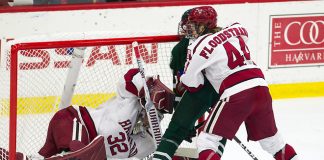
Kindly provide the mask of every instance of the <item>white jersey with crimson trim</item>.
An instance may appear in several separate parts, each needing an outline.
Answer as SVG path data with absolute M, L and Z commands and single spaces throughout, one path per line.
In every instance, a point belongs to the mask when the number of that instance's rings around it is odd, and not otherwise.
M 143 158 L 152 153 L 155 149 L 154 145 L 154 141 L 152 137 L 148 134 L 142 137 L 140 134 L 136 135 L 131 134 L 137 119 L 138 114 L 142 109 L 137 96 L 126 89 L 126 83 L 131 84 L 122 80 L 117 87 L 117 96 L 100 105 L 97 109 L 88 109 L 89 113 L 93 120 L 97 131 L 99 135 L 103 135 L 105 139 L 106 154 L 108 158 L 121 159 L 129 158 L 130 157 Z M 129 76 L 132 85 L 135 87 L 134 90 L 139 90 L 143 87 L 140 75 L 140 74 L 133 72 L 133 75 Z
M 262 72 L 251 59 L 250 56 L 249 50 L 246 44 L 248 37 L 248 32 L 240 23 L 233 23 L 219 32 L 212 34 L 208 34 L 201 36 L 191 44 L 188 46 L 187 61 L 185 65 L 185 71 L 180 80 L 186 87 L 189 91 L 193 92 L 199 89 L 204 83 L 204 75 L 205 75 L 217 92 L 221 95 L 221 99 L 225 98 L 244 90 L 250 88 L 257 86 L 267 86 L 267 82 L 265 80 Z

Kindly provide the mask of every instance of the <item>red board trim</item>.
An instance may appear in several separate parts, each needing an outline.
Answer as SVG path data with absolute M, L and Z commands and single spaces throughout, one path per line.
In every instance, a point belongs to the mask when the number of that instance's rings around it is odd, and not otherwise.
M 111 2 L 107 3 L 85 4 L 78 4 L 56 5 L 49 5 L 27 6 L 15 6 L 11 7 L 9 6 L 4 7 L 0 7 L 0 13 L 5 13 L 28 12 L 33 12 L 54 11 L 62 11 L 81 10 L 85 10 L 108 9 L 112 9 L 129 8 L 152 7 L 162 7 L 177 6 L 200 5 L 216 5 L 229 4 L 252 3 L 258 3 L 281 2 L 293 2 L 290 0 L 199 0 L 201 1 L 193 0 L 187 0 L 183 1 L 169 1 L 147 2 Z M 294 0 L 297 1 L 306 1 L 304 0 Z

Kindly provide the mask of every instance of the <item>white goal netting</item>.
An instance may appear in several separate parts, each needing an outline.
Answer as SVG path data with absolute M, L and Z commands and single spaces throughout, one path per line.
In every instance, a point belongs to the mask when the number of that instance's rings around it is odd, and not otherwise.
M 137 41 L 140 45 L 141 53 L 146 69 L 152 74 L 159 74 L 161 81 L 165 83 L 168 87 L 172 88 L 172 74 L 169 67 L 171 51 L 177 40 L 177 36 L 150 36 L 146 35 L 130 37 L 102 36 L 108 34 L 96 34 L 101 36 L 95 36 L 91 34 L 80 34 L 77 36 L 42 36 L 20 40 L 13 41 L 8 44 L 7 52 L 1 57 L 0 78 L 0 148 L 9 149 L 9 137 L 16 139 L 16 150 L 24 153 L 28 155 L 37 155 L 38 150 L 41 148 L 45 140 L 49 120 L 58 109 L 72 58 L 70 54 L 71 48 L 80 47 L 86 47 L 83 62 L 81 67 L 72 99 L 72 104 L 96 108 L 97 106 L 115 95 L 116 83 L 121 76 L 130 68 L 137 68 L 135 57 L 131 45 L 133 41 Z M 161 122 L 162 126 L 162 130 L 165 130 L 170 120 L 171 115 L 167 115 L 165 119 Z M 17 114 L 13 113 L 10 114 L 10 109 L 12 102 L 17 102 Z M 9 122 L 10 116 L 16 116 L 17 124 Z M 1 153 L 0 160 L 9 158 L 7 153 Z M 12 66 L 16 64 L 18 72 L 12 71 Z M 16 75 L 18 81 L 12 81 Z M 18 95 L 12 94 L 10 97 L 10 93 L 15 93 L 15 89 Z M 187 146 L 194 146 L 190 144 L 183 144 Z M 13 53 L 16 48 L 18 53 Z M 17 60 L 13 55 L 17 54 Z M 16 130 L 16 135 L 14 132 L 14 127 Z

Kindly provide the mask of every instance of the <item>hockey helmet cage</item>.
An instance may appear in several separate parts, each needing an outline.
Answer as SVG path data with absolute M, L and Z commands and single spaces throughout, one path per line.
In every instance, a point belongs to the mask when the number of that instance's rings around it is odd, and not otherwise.
M 188 38 L 198 38 L 196 37 L 205 34 L 205 31 L 212 29 L 216 27 L 217 27 L 217 13 L 213 7 L 209 6 L 202 6 L 200 7 L 193 8 L 189 10 L 188 10 L 182 15 L 182 19 L 179 25 L 179 33 L 180 35 L 184 35 Z M 201 31 L 200 31 L 199 27 L 203 25 L 205 29 Z

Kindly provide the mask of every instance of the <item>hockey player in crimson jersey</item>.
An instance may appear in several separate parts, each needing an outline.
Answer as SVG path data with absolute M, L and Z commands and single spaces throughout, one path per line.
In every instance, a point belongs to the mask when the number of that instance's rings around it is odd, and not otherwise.
M 197 8 L 192 10 L 189 14 L 187 23 L 188 35 L 196 40 L 188 47 L 187 60 L 184 73 L 181 77 L 181 81 L 185 87 L 190 92 L 197 92 L 208 80 L 220 95 L 220 99 L 209 115 L 204 125 L 204 130 L 199 135 L 197 141 L 197 145 L 199 152 L 199 159 L 204 160 L 208 158 L 217 160 L 221 158 L 223 152 L 224 146 L 222 142 L 223 139 L 232 139 L 243 122 L 245 123 L 248 136 L 248 140 L 259 141 L 263 149 L 272 155 L 277 160 L 286 160 L 297 159 L 297 155 L 293 148 L 285 142 L 278 131 L 276 126 L 272 108 L 272 99 L 263 74 L 261 70 L 251 59 L 250 52 L 246 43 L 248 39 L 248 33 L 245 27 L 238 23 L 233 23 L 218 32 L 210 32 L 206 34 L 201 34 L 210 24 L 207 18 L 211 12 L 202 8 Z
M 44 145 L 38 153 L 46 158 L 65 152 L 74 151 L 80 149 L 91 142 L 99 135 L 104 136 L 104 141 L 106 156 L 109 159 L 124 159 L 132 157 L 143 158 L 149 155 L 155 150 L 154 141 L 148 130 L 149 126 L 147 119 L 146 113 L 141 104 L 144 98 L 143 84 L 138 69 L 130 69 L 124 76 L 117 87 L 117 96 L 100 105 L 99 107 L 95 109 L 78 106 L 70 106 L 57 112 L 54 116 L 49 124 L 47 138 Z M 174 100 L 173 92 L 164 85 L 159 79 L 154 78 L 150 78 L 146 81 L 151 90 L 151 98 L 157 110 L 161 113 L 172 113 L 172 103 Z

